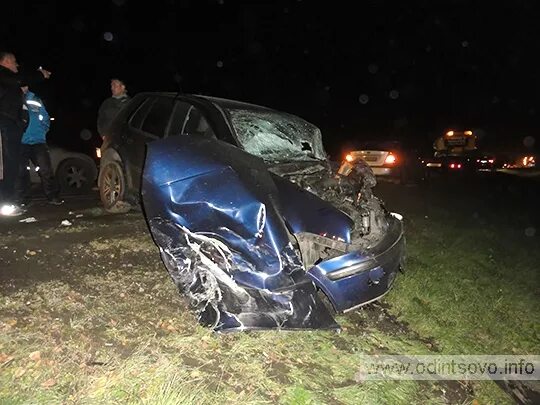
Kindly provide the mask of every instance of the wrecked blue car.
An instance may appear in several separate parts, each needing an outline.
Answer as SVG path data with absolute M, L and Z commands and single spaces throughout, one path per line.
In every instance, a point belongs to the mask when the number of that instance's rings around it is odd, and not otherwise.
M 337 175 L 338 166 L 327 159 L 319 129 L 298 117 L 259 106 L 211 97 L 162 93 L 145 93 L 135 97 L 116 120 L 102 153 L 102 168 L 100 174 L 100 190 L 105 207 L 112 210 L 119 204 L 133 202 L 139 189 L 148 225 L 166 268 L 182 294 L 186 296 L 201 323 L 218 331 L 277 328 L 282 329 L 339 329 L 332 313 L 347 311 L 377 299 L 389 291 L 402 264 L 405 240 L 400 215 L 389 213 L 372 191 L 376 180 L 369 166 L 360 162 L 348 176 Z

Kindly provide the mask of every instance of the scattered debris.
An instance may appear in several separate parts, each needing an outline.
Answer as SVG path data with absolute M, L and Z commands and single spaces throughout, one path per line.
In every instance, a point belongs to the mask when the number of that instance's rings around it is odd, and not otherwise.
M 19 221 L 19 222 L 24 223 L 30 223 L 37 222 L 37 219 L 34 217 L 30 217 L 20 220 Z
M 50 378 L 42 383 L 41 386 L 44 388 L 48 388 L 53 387 L 57 383 L 55 379 L 54 378 Z
M 32 360 L 37 362 L 38 361 L 41 359 L 41 352 L 39 351 L 35 351 L 31 353 L 30 352 L 29 358 Z

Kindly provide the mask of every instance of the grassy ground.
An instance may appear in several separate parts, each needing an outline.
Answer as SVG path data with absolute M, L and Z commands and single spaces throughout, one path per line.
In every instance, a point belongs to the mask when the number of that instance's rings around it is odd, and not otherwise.
M 360 355 L 368 353 L 417 354 L 533 354 L 538 347 L 538 280 L 535 271 L 540 253 L 532 248 L 538 239 L 524 236 L 521 229 L 508 227 L 501 233 L 499 223 L 489 220 L 480 225 L 470 222 L 466 208 L 450 215 L 448 208 L 426 208 L 423 189 L 397 187 L 380 190 L 392 209 L 405 214 L 408 238 L 408 269 L 384 301 L 338 317 L 343 332 L 254 332 L 218 336 L 198 326 L 161 265 L 157 251 L 146 231 L 144 221 L 138 214 L 81 220 L 66 228 L 44 224 L 37 230 L 4 234 L 5 245 L 0 255 L 4 261 L 0 301 L 0 404 L 52 403 L 81 404 L 202 404 L 218 402 L 319 404 L 377 404 L 444 403 L 459 404 L 512 403 L 508 396 L 493 383 L 397 381 L 356 381 Z

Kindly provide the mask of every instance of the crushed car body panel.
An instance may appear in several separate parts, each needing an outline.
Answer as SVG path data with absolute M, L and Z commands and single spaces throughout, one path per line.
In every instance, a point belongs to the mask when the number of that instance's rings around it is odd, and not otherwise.
M 278 212 L 278 191 L 262 161 L 230 145 L 214 140 L 186 136 L 166 139 L 149 145 L 143 179 L 142 192 L 145 211 L 153 237 L 160 248 L 165 265 L 179 288 L 187 295 L 199 314 L 200 321 L 218 330 L 270 328 L 322 328 L 337 329 L 337 324 L 317 295 L 315 287 L 307 275 L 295 250 L 284 222 Z
M 181 292 L 187 296 L 201 323 L 220 331 L 268 328 L 299 329 L 339 329 L 338 325 L 317 291 L 323 291 L 336 311 L 345 311 L 374 300 L 389 290 L 400 267 L 404 248 L 402 222 L 389 214 L 370 190 L 376 182 L 370 168 L 360 166 L 346 178 L 335 175 L 337 169 L 320 156 L 325 155 L 319 135 L 308 126 L 285 123 L 283 132 L 289 126 L 308 135 L 315 133 L 309 140 L 310 158 L 302 159 L 300 155 L 306 144 L 303 140 L 293 142 L 294 149 L 287 162 L 269 162 L 229 143 L 208 137 L 187 135 L 171 137 L 148 144 L 142 184 L 142 198 L 149 227 L 168 271 Z M 246 120 L 252 116 L 243 110 L 241 125 L 251 131 L 255 128 L 271 128 L 263 123 L 250 126 Z M 272 145 L 262 140 L 251 146 L 258 150 Z

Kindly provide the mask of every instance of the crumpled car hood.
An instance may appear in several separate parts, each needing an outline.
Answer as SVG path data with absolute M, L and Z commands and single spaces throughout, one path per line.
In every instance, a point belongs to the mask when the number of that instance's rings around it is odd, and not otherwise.
M 201 323 L 219 331 L 270 328 L 316 328 L 335 329 L 339 327 L 318 294 L 316 285 L 306 272 L 310 259 L 302 255 L 301 244 L 295 235 L 305 233 L 347 245 L 354 244 L 355 232 L 360 232 L 353 215 L 329 202 L 323 194 L 336 195 L 345 204 L 362 190 L 368 195 L 366 182 L 336 180 L 330 175 L 332 168 L 324 161 L 298 168 L 283 165 L 270 168 L 264 161 L 224 142 L 202 137 L 177 136 L 148 144 L 142 186 L 142 198 L 149 227 L 167 269 L 181 292 L 187 296 Z M 312 171 L 311 175 L 302 174 L 303 170 Z

